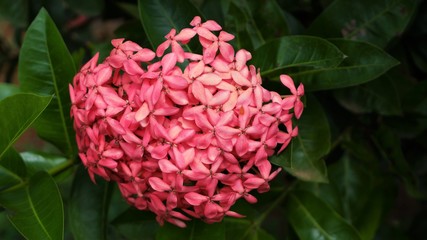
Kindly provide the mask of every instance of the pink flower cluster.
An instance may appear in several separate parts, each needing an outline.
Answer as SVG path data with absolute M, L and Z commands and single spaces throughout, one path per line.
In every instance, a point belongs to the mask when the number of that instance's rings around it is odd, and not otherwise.
M 277 150 L 281 152 L 298 133 L 298 129 L 292 125 L 292 117 L 299 118 L 304 107 L 300 99 L 304 92 L 303 85 L 296 88 L 290 76 L 281 75 L 280 80 L 290 91 L 290 95 L 283 97 L 262 87 L 260 73 L 253 65 L 247 66 L 247 61 L 251 59 L 251 53 L 242 49 L 236 52 L 228 42 L 235 37 L 226 32 L 214 21 L 201 22 L 200 17 L 195 17 L 190 24 L 193 28 L 186 28 L 177 33 L 174 28 L 166 36 L 166 41 L 159 46 L 155 52 L 123 39 L 112 40 L 113 49 L 104 62 L 98 64 L 98 54 L 82 67 L 75 77 L 69 88 L 72 102 L 71 114 L 73 118 L 80 158 L 95 182 L 95 175 L 117 182 L 123 197 L 132 205 L 141 210 L 149 210 L 155 213 L 160 224 L 166 221 L 181 227 L 186 227 L 184 221 L 190 220 L 189 216 L 201 219 L 209 223 L 221 221 L 224 216 L 243 217 L 230 209 L 237 200 L 242 198 L 251 203 L 257 202 L 251 191 L 265 192 L 269 190 L 269 183 L 282 169 L 273 170 L 268 158 Z M 201 55 L 187 51 L 187 45 L 196 35 L 204 51 Z

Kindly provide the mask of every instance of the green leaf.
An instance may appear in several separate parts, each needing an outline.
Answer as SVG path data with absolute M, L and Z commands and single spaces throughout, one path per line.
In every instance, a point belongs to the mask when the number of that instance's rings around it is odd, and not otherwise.
M 328 121 L 324 112 L 320 104 L 313 95 L 308 95 L 307 100 L 307 105 L 300 119 L 296 122 L 299 132 L 298 136 L 291 141 L 291 143 L 284 152 L 278 155 L 273 155 L 270 159 L 271 162 L 282 167 L 293 176 L 305 181 L 324 182 L 328 182 L 326 166 L 323 157 L 330 151 L 330 143 L 331 139 Z
M 73 156 L 76 151 L 76 147 L 73 126 L 69 114 L 71 103 L 68 90 L 68 85 L 72 80 L 76 70 L 71 56 L 57 28 L 45 9 L 41 9 L 39 13 L 28 29 L 25 36 L 22 48 L 20 52 L 18 73 L 21 84 L 22 91 L 26 92 L 30 92 L 42 95 L 54 95 L 54 99 L 38 121 L 36 128 L 39 135 L 44 139 L 52 143 L 69 156 Z
M 156 220 L 155 221 L 156 215 L 149 211 L 142 211 L 137 209 L 133 207 L 130 207 L 115 218 L 110 222 L 117 229 L 119 233 L 128 239 L 139 239 L 143 234 L 146 239 L 155 239 L 156 234 L 160 227 Z M 122 197 L 120 193 L 120 199 L 122 203 L 123 201 Z
M 195 0 L 190 0 L 202 13 L 204 17 L 208 20 L 215 20 L 219 25 L 224 26 L 225 11 L 228 7 L 231 1 L 227 0 L 205 0 L 201 1 Z
M 166 40 L 164 36 L 168 34 L 173 27 L 178 32 L 184 28 L 192 27 L 189 24 L 195 16 L 202 16 L 198 9 L 187 0 L 166 1 L 154 0 L 139 0 L 138 5 L 141 21 L 147 36 L 153 49 L 156 49 L 160 44 Z M 187 51 L 191 51 L 188 45 L 186 45 Z
M 329 40 L 342 52 L 347 56 L 339 66 L 326 68 L 313 69 L 290 74 L 295 81 L 302 82 L 308 91 L 331 89 L 340 88 L 362 84 L 377 78 L 383 74 L 398 63 L 395 59 L 382 50 L 371 44 L 365 42 L 341 39 Z
M 0 1 L 0 19 L 5 19 L 9 21 L 16 27 L 20 27 L 22 28 L 27 26 L 28 22 L 28 18 L 29 0 L 4 0 Z
M 161 227 L 157 233 L 156 240 L 161 240 L 176 239 L 179 235 L 179 238 L 190 240 L 220 240 L 225 239 L 225 227 L 223 223 L 219 223 L 207 224 L 199 220 L 192 220 L 186 228 L 180 228 L 174 225 L 168 223 Z
M 0 192 L 0 204 L 6 208 L 9 219 L 12 223 L 23 236 L 28 239 L 40 240 L 53 239 L 51 240 L 63 239 L 64 233 L 64 216 L 62 199 L 57 186 L 53 178 L 47 172 L 39 172 L 32 176 L 27 186 L 9 191 Z
M 14 184 L 20 183 L 24 180 L 22 180 L 27 174 L 27 170 L 25 164 L 20 156 L 13 148 L 9 148 L 3 155 L 0 161 L 0 191 L 2 188 L 6 188 Z
M 255 50 L 253 54 L 252 64 L 261 69 L 261 75 L 266 76 L 277 76 L 285 73 L 286 69 L 298 67 L 309 67 L 312 69 L 330 68 L 338 66 L 343 60 L 345 56 L 335 45 L 323 39 L 309 36 L 287 36 L 266 43 Z
M 361 239 L 357 231 L 350 225 L 335 211 L 321 200 L 309 192 L 303 191 L 292 191 L 288 198 L 288 201 L 286 205 L 287 217 L 290 223 L 296 232 L 300 239 L 331 239 Z
M 383 158 L 388 161 L 393 172 L 395 172 L 402 180 L 405 186 L 408 193 L 413 197 L 423 199 L 427 199 L 427 195 L 421 191 L 418 180 L 415 176 L 414 172 L 409 164 L 406 159 L 402 149 L 401 140 L 387 127 L 383 125 L 376 131 L 373 137 L 373 141 L 377 148 Z
M 225 218 L 224 223 L 225 221 L 226 235 L 226 239 L 243 240 L 274 240 L 275 238 L 268 233 L 263 229 L 258 226 L 254 225 L 254 223 L 248 219 L 229 218 Z
M 264 1 L 249 1 L 248 4 L 251 8 L 252 14 L 254 18 L 255 23 L 262 34 L 263 38 L 267 41 L 275 38 L 290 34 L 290 31 L 285 13 L 279 5 L 276 0 L 268 0 Z
M 335 91 L 334 94 L 340 104 L 352 112 L 357 114 L 375 112 L 384 115 L 398 115 L 402 113 L 402 104 L 395 85 L 394 82 L 395 77 L 390 74 L 386 74 L 375 80 L 358 86 L 350 88 L 346 88 Z
M 41 152 L 21 152 L 20 155 L 22 159 L 27 167 L 27 171 L 30 176 L 34 174 L 39 171 L 47 171 L 57 166 L 66 162 L 67 160 L 65 157 L 47 153 Z
M 69 216 L 69 223 L 74 239 L 106 239 L 107 223 L 108 210 L 111 194 L 111 187 L 112 185 L 102 180 L 95 184 L 91 181 L 85 168 L 80 167 L 76 173 L 72 187 L 68 210 Z
M 139 15 L 138 6 L 135 4 L 123 2 L 115 2 L 116 5 L 124 11 L 134 18 L 139 20 L 140 16 Z
M 7 97 L 8 97 L 20 92 L 19 88 L 16 85 L 7 83 L 0 83 L 0 101 Z
M 343 37 L 354 40 L 362 40 L 370 42 L 381 47 L 385 47 L 390 40 L 403 32 L 415 11 L 417 2 L 416 0 L 378 0 L 374 1 L 368 0 L 351 1 L 343 0 L 336 0 L 317 18 L 309 28 L 308 33 L 324 37 Z
M 0 160 L 5 153 L 15 142 L 41 114 L 46 108 L 53 97 L 43 97 L 32 94 L 17 94 L 0 101 L 0 116 L 4 116 L 0 120 L 0 129 L 2 129 L 2 134 L 0 134 Z
M 95 16 L 101 14 L 104 8 L 104 0 L 93 0 L 89 1 L 85 0 L 65 0 L 65 1 L 72 9 L 81 14 L 89 16 Z
M 227 31 L 235 35 L 235 39 L 232 41 L 237 49 L 246 49 L 250 51 L 257 48 L 265 43 L 265 41 L 261 33 L 256 24 L 246 0 L 242 1 L 232 0 L 229 5 L 225 15 L 225 22 L 227 27 Z

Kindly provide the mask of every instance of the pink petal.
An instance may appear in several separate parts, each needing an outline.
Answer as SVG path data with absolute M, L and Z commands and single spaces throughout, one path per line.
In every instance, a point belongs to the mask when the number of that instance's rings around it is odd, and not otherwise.
M 209 100 L 208 105 L 213 106 L 218 106 L 223 104 L 228 100 L 230 96 L 230 92 L 228 91 L 218 91 L 214 96 L 213 98 Z
M 167 95 L 175 104 L 180 105 L 187 105 L 189 102 L 188 97 L 186 92 L 182 91 L 175 90 L 169 89 L 169 92 L 168 90 Z
M 207 201 L 208 199 L 208 197 L 195 192 L 190 192 L 184 195 L 184 199 L 191 205 L 196 206 L 198 206 L 203 203 Z
M 135 115 L 135 120 L 138 122 L 143 120 L 149 115 L 150 111 L 148 107 L 148 104 L 147 103 L 143 103 L 142 105 L 137 111 Z
M 161 61 L 162 65 L 162 73 L 165 75 L 173 68 L 175 67 L 177 61 L 177 57 L 175 53 L 169 53 L 165 55 L 164 55 Z
M 167 40 L 165 41 L 158 46 L 156 52 L 157 57 L 161 57 L 166 49 L 169 48 L 170 44 L 171 44 L 171 40 Z
M 167 75 L 165 76 L 163 76 L 163 78 L 171 88 L 180 90 L 185 89 L 188 87 L 188 83 L 186 79 L 180 76 L 176 75 L 171 75 L 173 76 Z
M 109 118 L 106 118 L 108 125 L 112 128 L 115 133 L 116 131 L 116 133 L 121 135 L 126 134 L 126 130 L 123 127 L 118 121 L 112 118 L 108 117 Z
M 218 74 L 212 73 L 205 73 L 197 78 L 197 80 L 201 82 L 205 85 L 210 86 L 214 86 L 218 84 L 222 81 L 222 78 L 217 75 Z
M 151 61 L 155 58 L 156 54 L 151 50 L 146 48 L 143 48 L 133 55 L 132 54 L 132 59 L 136 61 L 143 62 L 147 62 Z
M 202 28 L 203 27 L 209 30 L 214 31 L 218 31 L 222 29 L 222 28 L 216 21 L 212 20 L 208 20 L 202 24 Z
M 104 167 L 110 168 L 111 169 L 115 169 L 117 166 L 117 162 L 111 159 L 102 159 L 98 161 L 98 164 Z
M 192 90 L 191 88 L 193 94 L 195 98 L 201 102 L 203 104 L 207 104 L 207 102 L 205 92 L 205 88 L 202 83 L 198 81 L 194 81 L 191 86 Z
M 215 131 L 218 136 L 224 139 L 229 139 L 233 138 L 233 137 L 241 132 L 240 130 L 232 127 L 226 126 L 220 126 L 215 128 L 216 131 Z
M 244 181 L 243 185 L 247 188 L 251 189 L 255 189 L 260 188 L 258 187 L 265 183 L 265 180 L 261 178 L 256 177 L 252 177 Z
M 96 83 L 98 86 L 102 85 L 107 82 L 111 78 L 112 74 L 112 68 L 110 67 L 106 67 L 102 69 L 96 74 Z
M 162 192 L 171 190 L 171 187 L 161 179 L 157 177 L 150 177 L 148 180 L 149 183 L 152 188 L 157 191 Z
M 106 150 L 101 154 L 105 157 L 115 159 L 117 160 L 122 158 L 123 156 L 123 151 L 119 149 L 115 148 L 111 148 L 111 149 Z
M 179 41 L 183 41 L 185 42 L 191 39 L 196 35 L 196 31 L 192 30 L 194 29 L 187 28 L 185 28 L 181 30 L 179 34 L 177 34 L 174 38 L 174 40 Z
M 236 151 L 236 153 L 239 155 L 237 156 L 242 156 L 248 152 L 248 141 L 247 137 L 243 134 L 238 137 L 235 147 Z
M 250 81 L 248 79 L 241 75 L 241 73 L 237 71 L 231 71 L 231 75 L 233 79 L 238 85 L 242 86 L 246 86 L 250 87 L 252 85 Z
M 297 92 L 293 81 L 291 77 L 287 75 L 283 75 L 285 74 L 281 75 L 280 76 L 280 80 L 284 86 L 285 86 L 290 89 L 291 93 L 295 95 L 297 94 Z
M 225 42 L 221 42 L 219 46 L 219 49 L 221 54 L 227 61 L 232 62 L 234 59 L 234 48 L 230 44 Z
M 160 159 L 158 163 L 161 171 L 167 173 L 175 173 L 179 171 L 179 169 L 172 163 L 168 160 L 162 159 L 161 161 Z

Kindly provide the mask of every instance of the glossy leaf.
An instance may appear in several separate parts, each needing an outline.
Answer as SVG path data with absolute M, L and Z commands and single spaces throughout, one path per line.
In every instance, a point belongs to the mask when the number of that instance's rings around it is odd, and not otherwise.
M 272 236 L 263 229 L 255 225 L 252 220 L 247 219 L 227 218 L 225 219 L 226 235 L 226 239 L 243 240 L 274 240 L 274 237 Z
M 350 225 L 335 211 L 321 200 L 309 192 L 303 191 L 294 191 L 289 195 L 287 205 L 286 203 L 287 218 L 300 239 L 361 239 L 357 231 Z
M 381 47 L 385 47 L 390 40 L 402 33 L 408 24 L 415 10 L 417 0 L 378 0 L 374 1 L 368 0 L 353 1 L 341 0 L 336 0 L 317 18 L 309 28 L 308 33 L 324 37 L 343 37 L 348 39 L 368 41 Z
M 395 85 L 394 80 L 396 77 L 390 74 L 386 74 L 377 79 L 367 83 L 350 88 L 346 88 L 338 90 L 334 93 L 335 96 L 341 105 L 353 112 L 358 114 L 376 112 L 383 115 L 398 115 L 402 113 L 402 109 L 400 97 L 397 90 L 397 86 Z
M 20 92 L 18 87 L 16 85 L 7 83 L 0 83 L 0 101 L 4 99 L 5 98 Z
M 38 121 L 36 128 L 39 135 L 44 139 L 52 143 L 69 156 L 73 156 L 76 147 L 74 133 L 69 114 L 71 103 L 68 91 L 68 84 L 71 82 L 76 71 L 72 58 L 58 30 L 46 10 L 42 9 L 37 16 L 28 29 L 26 33 L 20 54 L 18 72 L 22 91 L 36 93 L 36 94 L 54 96 L 52 102 Z
M 5 19 L 9 21 L 16 27 L 23 27 L 27 26 L 28 22 L 28 18 L 29 0 L 3 0 L 1 1 L 0 2 L 0 19 Z
M 153 49 L 156 49 L 160 44 L 166 40 L 164 36 L 168 34 L 172 28 L 176 29 L 178 31 L 184 28 L 192 27 L 189 24 L 195 16 L 201 16 L 201 13 L 187 0 L 168 1 L 168 2 L 157 0 L 139 0 L 138 3 L 139 12 L 142 24 Z M 190 49 L 187 44 L 186 49 L 188 52 Z
M 290 34 L 290 30 L 287 22 L 287 18 L 284 12 L 279 5 L 276 0 L 268 0 L 264 1 L 249 1 L 247 2 L 251 9 L 255 24 L 262 34 L 263 38 L 267 41 L 275 38 Z
M 287 69 L 298 67 L 308 67 L 312 69 L 332 68 L 338 66 L 343 60 L 345 56 L 335 45 L 323 39 L 309 36 L 289 36 L 273 40 L 261 46 L 254 51 L 253 54 L 252 64 L 261 69 L 261 74 L 264 76 L 277 76 L 286 73 Z
M 184 239 L 193 240 L 219 240 L 226 239 L 225 231 L 225 227 L 223 223 L 207 224 L 201 221 L 197 220 L 193 220 L 188 223 L 186 228 L 179 228 L 175 226 L 168 223 L 159 229 L 156 236 L 156 240 L 164 240 L 173 239 L 178 236 Z
M 73 9 L 77 12 L 88 16 L 94 16 L 98 15 L 103 11 L 104 7 L 104 1 L 102 0 L 93 0 L 89 1 L 85 0 L 66 0 L 66 3 Z
M 309 91 L 331 89 L 340 88 L 357 85 L 368 82 L 378 77 L 394 66 L 396 66 L 399 62 L 382 50 L 370 44 L 365 42 L 341 39 L 329 40 L 342 52 L 347 56 L 339 66 L 326 68 L 313 69 L 290 74 L 293 78 L 295 80 L 304 84 L 305 88 Z
M 227 31 L 235 35 L 235 39 L 231 42 L 235 44 L 235 47 L 240 49 L 243 48 L 249 50 L 255 49 L 264 44 L 265 40 L 262 35 L 256 24 L 246 0 L 242 1 L 233 0 L 231 1 L 225 14 L 225 22 L 227 27 Z
M 296 123 L 299 129 L 299 133 L 297 137 L 293 139 L 291 143 L 284 152 L 278 155 L 274 155 L 269 159 L 275 164 L 284 167 L 285 170 L 294 176 L 305 181 L 324 182 L 328 182 L 326 166 L 323 157 L 330 151 L 330 142 L 331 138 L 330 134 L 329 125 L 325 114 L 320 104 L 315 97 L 309 95 L 307 99 L 307 104 L 301 117 Z
M 32 175 L 39 171 L 47 171 L 57 166 L 66 162 L 67 160 L 65 157 L 47 153 L 43 152 L 21 152 L 20 155 L 25 164 L 27 169 L 28 175 Z
M 140 18 L 138 8 L 139 7 L 135 4 L 123 2 L 117 2 L 116 4 L 124 11 L 134 18 L 137 19 L 139 19 Z
M 6 188 L 14 184 L 22 182 L 27 173 L 26 167 L 22 159 L 18 153 L 13 148 L 9 148 L 3 155 L 0 161 L 0 191 L 2 188 Z
M 375 133 L 373 137 L 373 140 L 380 153 L 383 158 L 388 161 L 393 172 L 397 173 L 402 180 L 405 185 L 407 192 L 412 196 L 418 198 L 427 199 L 427 195 L 419 190 L 419 184 L 417 179 L 414 174 L 413 170 L 406 159 L 402 149 L 401 141 L 395 133 L 385 126 L 381 126 Z
M 99 180 L 96 185 L 91 181 L 87 172 L 83 167 L 80 167 L 77 172 L 73 182 L 68 210 L 69 216 L 69 223 L 74 239 L 106 239 L 108 207 L 111 195 L 110 187 L 111 185 L 103 180 Z
M 4 116 L 0 120 L 0 129 L 2 129 L 2 134 L 0 134 L 0 160 L 5 153 L 15 142 L 32 124 L 39 117 L 49 104 L 52 98 L 49 96 L 43 97 L 32 94 L 17 94 L 0 101 L 0 116 Z
M 39 172 L 30 178 L 28 186 L 8 191 L 0 192 L 0 204 L 7 209 L 9 219 L 21 234 L 28 239 L 41 240 L 52 239 L 50 240 L 63 239 L 64 233 L 64 216 L 62 200 L 57 186 L 53 178 L 47 172 Z

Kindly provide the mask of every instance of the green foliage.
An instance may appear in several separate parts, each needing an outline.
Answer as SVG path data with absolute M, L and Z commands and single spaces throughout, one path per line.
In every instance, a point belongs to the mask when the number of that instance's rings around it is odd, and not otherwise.
M 0 36 L 0 79 L 6 79 L 0 85 L 0 237 L 7 240 L 22 237 L 29 239 L 240 239 L 423 239 L 426 235 L 427 209 L 424 203 L 427 198 L 427 43 L 427 2 L 414 0 L 308 1 L 284 0 L 243 1 L 233 0 L 190 0 L 168 1 L 155 0 L 105 1 L 64 0 L 54 1 L 2 0 L 0 4 L 0 18 L 4 27 Z M 221 223 L 207 224 L 199 220 L 191 220 L 183 229 L 167 223 L 160 227 L 151 212 L 142 212 L 128 206 L 115 185 L 98 178 L 94 184 L 81 164 L 76 151 L 75 135 L 69 113 L 71 105 L 68 88 L 78 68 L 97 51 L 101 51 L 100 57 L 104 58 L 111 49 L 110 39 L 123 37 L 139 43 L 144 47 L 154 49 L 165 40 L 164 36 L 173 28 L 178 30 L 188 27 L 194 16 L 215 20 L 228 32 L 236 36 L 230 43 L 237 48 L 244 48 L 253 54 L 250 62 L 260 70 L 265 88 L 289 95 L 279 80 L 280 74 L 287 74 L 305 87 L 304 111 L 300 119 L 294 122 L 300 133 L 282 153 L 271 156 L 269 160 L 283 170 L 271 183 L 270 192 L 261 194 L 251 191 L 259 201 L 253 205 L 241 200 L 229 210 L 244 214 L 245 218 L 226 217 Z M 4 74 L 16 60 L 18 79 L 13 79 L 14 74 Z M 13 51 L 10 45 L 19 46 L 19 55 Z M 201 52 L 190 43 L 188 50 Z M 27 147 L 28 142 L 36 144 L 36 149 Z M 40 139 L 32 134 L 34 129 Z
M 64 214 L 63 205 L 60 193 L 54 179 L 46 172 L 38 172 L 29 179 L 28 186 L 21 187 L 0 193 L 0 204 L 6 208 L 8 212 L 8 216 L 13 225 L 17 228 L 20 233 L 28 239 L 62 239 L 64 235 Z
M 23 43 L 20 55 L 18 72 L 22 91 L 43 95 L 53 96 L 53 100 L 41 117 L 38 120 L 36 128 L 39 135 L 43 138 L 55 145 L 68 156 L 73 156 L 76 151 L 75 140 L 69 113 L 71 107 L 71 103 L 68 90 L 68 85 L 71 81 L 76 71 L 73 60 L 57 28 L 45 9 L 41 9 L 38 15 L 29 27 Z
M 307 105 L 303 115 L 298 121 L 299 134 L 291 143 L 291 145 L 282 153 L 280 155 L 274 156 L 270 159 L 273 163 L 283 167 L 286 171 L 302 180 L 320 182 L 328 182 L 327 172 L 325 163 L 323 159 L 330 150 L 330 133 L 328 121 L 324 112 L 321 106 L 314 96 L 309 95 L 307 101 Z

